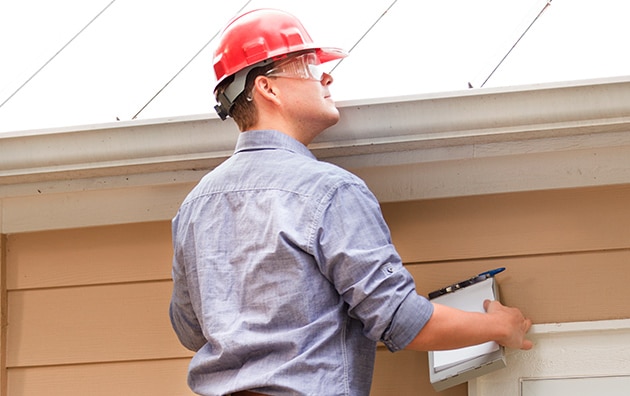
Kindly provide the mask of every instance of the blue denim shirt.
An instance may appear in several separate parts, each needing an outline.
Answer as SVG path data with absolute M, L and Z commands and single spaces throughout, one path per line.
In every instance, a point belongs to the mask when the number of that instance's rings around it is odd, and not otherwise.
M 172 325 L 183 345 L 196 352 L 190 363 L 188 382 L 194 392 L 204 395 L 219 395 L 246 389 L 272 395 L 369 395 L 377 340 L 381 340 L 392 352 L 404 348 L 424 326 L 432 314 L 432 304 L 416 293 L 414 282 L 392 244 L 389 230 L 383 219 L 378 202 L 361 179 L 336 166 L 317 160 L 303 144 L 278 131 L 251 131 L 240 134 L 234 155 L 203 178 L 184 201 L 172 224 L 174 249 L 173 272 L 174 287 L 170 309 Z

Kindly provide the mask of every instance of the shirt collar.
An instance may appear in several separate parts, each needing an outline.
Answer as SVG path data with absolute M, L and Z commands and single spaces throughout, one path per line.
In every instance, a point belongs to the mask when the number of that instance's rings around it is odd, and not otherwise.
M 256 130 L 252 131 L 242 132 L 239 134 L 235 150 L 235 154 L 244 151 L 263 150 L 278 149 L 290 151 L 315 159 L 315 157 L 307 147 L 295 139 L 277 130 Z

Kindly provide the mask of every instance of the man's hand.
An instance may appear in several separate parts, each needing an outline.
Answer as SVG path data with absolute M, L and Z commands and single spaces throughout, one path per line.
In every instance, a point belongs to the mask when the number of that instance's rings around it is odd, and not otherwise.
M 506 347 L 527 350 L 533 348 L 533 343 L 525 337 L 532 324 L 530 320 L 525 318 L 519 309 L 505 306 L 497 301 L 485 300 L 483 306 L 487 313 L 464 311 L 444 305 L 433 303 L 434 309 L 432 316 L 424 327 L 407 347 L 407 349 L 423 351 L 447 350 L 481 344 L 490 341 L 495 341 Z
M 489 315 L 494 315 L 498 323 L 502 323 L 504 326 L 503 336 L 496 341 L 502 345 L 509 348 L 528 350 L 532 348 L 533 344 L 530 340 L 526 339 L 526 334 L 529 330 L 532 324 L 531 320 L 524 317 L 519 309 L 505 306 L 498 301 L 484 300 L 484 308 Z

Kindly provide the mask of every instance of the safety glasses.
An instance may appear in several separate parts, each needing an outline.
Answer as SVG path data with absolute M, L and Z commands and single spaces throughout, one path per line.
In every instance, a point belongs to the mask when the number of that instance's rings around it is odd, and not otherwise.
M 265 73 L 266 76 L 271 77 L 280 77 L 302 79 L 320 81 L 323 79 L 324 71 L 317 55 L 313 52 L 309 52 L 290 58 L 279 63 L 274 67 Z

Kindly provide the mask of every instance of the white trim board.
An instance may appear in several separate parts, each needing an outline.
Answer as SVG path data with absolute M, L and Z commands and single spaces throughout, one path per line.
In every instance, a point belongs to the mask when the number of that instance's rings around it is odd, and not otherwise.
M 630 375 L 630 319 L 600 321 L 533 325 L 529 335 L 536 345 L 529 351 L 509 350 L 507 354 L 507 368 L 475 379 L 468 383 L 468 396 L 520 396 L 520 382 L 524 379 L 605 377 Z

